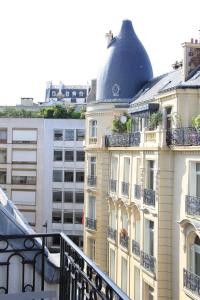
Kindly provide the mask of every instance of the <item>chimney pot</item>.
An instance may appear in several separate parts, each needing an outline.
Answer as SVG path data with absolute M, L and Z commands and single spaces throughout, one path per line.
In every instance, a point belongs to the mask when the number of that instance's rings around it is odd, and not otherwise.
M 195 42 L 194 41 L 192 37 L 191 39 L 191 43 Z
M 195 44 L 199 43 L 198 42 L 197 38 L 196 40 L 195 38 Z

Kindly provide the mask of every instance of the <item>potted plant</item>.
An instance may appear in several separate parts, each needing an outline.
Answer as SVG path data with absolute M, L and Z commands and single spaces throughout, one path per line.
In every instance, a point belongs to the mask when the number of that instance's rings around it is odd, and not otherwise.
M 163 116 L 161 112 L 159 110 L 158 112 L 152 113 L 150 117 L 149 125 L 150 129 L 155 129 L 158 125 L 162 123 L 162 120 Z

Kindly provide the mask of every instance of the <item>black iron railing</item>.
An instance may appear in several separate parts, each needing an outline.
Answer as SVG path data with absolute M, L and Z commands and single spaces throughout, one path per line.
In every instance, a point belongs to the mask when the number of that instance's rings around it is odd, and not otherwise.
M 110 182 L 110 191 L 112 192 L 116 192 L 117 188 L 117 180 L 111 179 Z
M 146 205 L 155 206 L 155 191 L 151 189 L 144 189 L 143 194 L 143 203 Z
M 136 255 L 136 256 L 140 256 L 140 245 L 137 241 L 133 240 L 132 241 L 132 253 Z
M 86 227 L 93 230 L 96 230 L 96 219 L 86 217 Z
M 91 186 L 96 186 L 96 178 L 97 180 L 96 176 L 90 176 L 92 175 L 88 176 L 87 181 L 88 185 Z
M 22 297 L 17 299 L 46 299 L 49 293 L 48 299 L 53 299 L 53 293 L 55 297 L 55 290 L 50 294 L 49 289 L 45 292 L 45 277 L 47 273 L 46 266 L 47 268 L 46 260 L 49 255 L 46 245 L 48 245 L 50 239 L 59 239 L 59 248 L 60 254 L 59 258 L 60 262 L 60 267 L 57 267 L 58 275 L 58 279 L 57 283 L 59 288 L 59 300 L 73 300 L 78 299 L 82 300 L 87 299 L 103 299 L 118 300 L 129 299 L 113 282 L 108 276 L 97 267 L 95 263 L 91 260 L 63 233 L 58 234 L 53 234 L 16 235 L 0 236 L 0 267 L 1 277 L 0 294 L 9 294 L 13 293 L 12 287 L 13 286 L 11 270 L 13 272 L 11 260 L 18 257 L 18 262 L 19 266 L 18 270 L 22 270 L 15 276 L 15 280 L 21 282 L 19 286 Z M 32 272 L 32 276 L 25 276 L 28 266 Z M 26 298 L 23 293 L 28 293 Z M 40 276 L 37 275 L 39 271 Z
M 140 132 L 136 132 L 132 133 L 126 133 L 107 135 L 105 138 L 105 143 L 106 147 L 124 147 L 139 146 L 140 142 Z
M 123 236 L 125 235 L 120 234 L 120 245 L 127 249 L 128 249 L 129 241 L 129 236 L 127 235 Z
M 121 185 L 121 191 L 122 195 L 127 196 L 129 196 L 129 183 L 125 182 L 122 182 Z
M 191 291 L 193 293 L 199 296 L 200 296 L 200 276 L 197 275 L 185 269 L 183 269 L 183 279 L 184 287 Z
M 140 255 L 141 253 L 140 259 L 141 257 L 141 265 L 146 269 L 152 273 L 155 273 L 155 258 L 152 256 L 142 251 L 141 251 Z
M 184 146 L 191 146 L 200 145 L 200 133 L 196 128 L 192 127 L 185 127 L 181 128 L 176 128 L 167 130 L 166 137 L 166 139 L 167 145 Z
M 189 196 L 187 195 L 185 199 L 185 210 L 186 214 L 194 216 L 200 216 L 200 197 Z
M 134 195 L 135 199 L 140 199 L 141 197 L 141 186 L 137 184 L 135 184 L 134 187 Z
M 117 235 L 117 230 L 112 228 L 112 227 L 109 226 L 108 229 L 108 237 L 113 240 L 116 241 Z

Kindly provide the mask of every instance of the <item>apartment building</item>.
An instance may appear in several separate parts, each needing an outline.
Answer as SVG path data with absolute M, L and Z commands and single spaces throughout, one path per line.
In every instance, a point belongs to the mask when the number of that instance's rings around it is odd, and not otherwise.
M 8 196 L 16 205 L 37 232 L 58 232 L 63 231 L 73 239 L 78 245 L 82 247 L 83 233 L 82 216 L 84 199 L 83 187 L 84 177 L 84 153 L 83 149 L 84 129 L 84 120 L 74 119 L 54 119 L 32 118 L 6 118 L 0 117 L 0 185 L 6 191 Z M 57 245 L 57 241 L 53 241 L 53 245 Z
M 173 71 L 155 78 L 152 75 L 150 62 L 135 34 L 130 21 L 125 20 L 119 35 L 115 38 L 111 37 L 108 45 L 106 62 L 97 80 L 97 88 L 96 95 L 88 104 L 86 116 L 86 169 L 84 246 L 86 254 L 93 258 L 98 265 L 103 268 L 131 299 L 137 300 L 178 299 L 200 299 L 200 275 L 199 271 L 200 243 L 199 187 L 200 145 L 199 132 L 193 125 L 192 119 L 200 114 L 200 98 L 199 94 L 200 82 L 199 72 L 200 66 L 200 45 L 197 40 L 183 44 L 183 62 L 175 62 Z M 127 123 L 131 115 L 131 131 Z M 122 129 L 125 125 L 129 128 L 126 133 Z M 111 130 L 115 124 L 115 133 Z M 109 70 L 109 77 L 104 70 Z M 120 68 L 117 63 L 120 57 Z M 133 62 L 134 55 L 138 58 Z

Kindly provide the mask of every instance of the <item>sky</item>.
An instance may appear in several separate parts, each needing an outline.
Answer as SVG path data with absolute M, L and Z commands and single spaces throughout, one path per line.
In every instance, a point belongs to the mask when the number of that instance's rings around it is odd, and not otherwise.
M 155 77 L 171 70 L 174 62 L 183 58 L 182 43 L 189 40 L 193 37 L 199 39 L 200 19 L 199 15 L 200 7 L 200 0 L 137 0 L 17 0 L 0 0 L 0 84 L 1 88 L 0 97 L 0 105 L 19 105 L 21 97 L 33 97 L 35 102 L 44 101 L 46 82 L 51 81 L 56 84 L 60 81 L 66 84 L 85 84 L 90 83 L 91 79 L 96 77 L 104 56 L 106 49 L 105 33 L 111 30 L 117 36 L 123 19 L 131 19 L 136 33 L 146 49 L 149 55 L 153 68 Z

